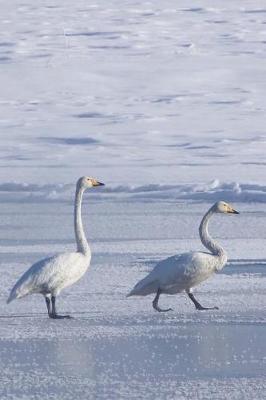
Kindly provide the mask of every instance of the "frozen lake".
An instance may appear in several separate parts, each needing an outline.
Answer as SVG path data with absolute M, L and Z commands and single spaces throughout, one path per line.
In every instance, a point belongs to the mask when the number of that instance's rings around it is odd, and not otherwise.
M 266 353 L 265 349 L 266 317 L 265 305 L 266 255 L 259 247 L 260 240 L 248 238 L 255 232 L 263 237 L 266 215 L 264 205 L 235 205 L 242 213 L 237 217 L 218 216 L 212 220 L 211 230 L 228 251 L 230 259 L 227 268 L 196 289 L 197 298 L 205 305 L 218 305 L 220 310 L 199 312 L 184 294 L 173 296 L 161 295 L 161 306 L 172 306 L 174 311 L 163 315 L 154 311 L 151 305 L 152 297 L 125 299 L 126 295 L 136 282 L 150 270 L 156 261 L 171 254 L 191 249 L 201 249 L 197 229 L 202 214 L 208 204 L 177 204 L 162 202 L 148 204 L 105 201 L 90 201 L 88 192 L 84 206 L 84 221 L 93 252 L 91 268 L 80 282 L 67 290 L 58 298 L 58 307 L 61 313 L 70 313 L 74 319 L 56 321 L 47 319 L 45 303 L 41 296 L 32 296 L 15 302 L 8 306 L 4 303 L 9 289 L 23 270 L 36 259 L 55 252 L 73 248 L 72 208 L 71 204 L 62 204 L 58 213 L 57 204 L 30 204 L 12 205 L 3 203 L 1 207 L 1 269 L 4 273 L 1 282 L 0 329 L 1 341 L 0 354 L 1 398 L 53 398 L 67 399 L 78 397 L 82 399 L 175 398 L 249 399 L 255 396 L 257 400 L 265 397 L 265 375 Z
M 13 400 L 46 399 L 186 399 L 236 400 L 265 399 L 266 253 L 266 195 L 265 172 L 266 135 L 265 131 L 266 5 L 258 0 L 225 2 L 221 0 L 178 1 L 110 1 L 90 2 L 86 0 L 64 1 L 15 0 L 1 5 L 0 26 L 0 266 L 2 272 L 0 286 L 0 398 Z M 222 272 L 197 288 L 197 296 L 204 306 L 219 305 L 219 311 L 197 312 L 185 295 L 161 297 L 162 306 L 174 307 L 173 312 L 162 315 L 151 309 L 152 298 L 124 298 L 128 292 L 160 259 L 179 252 L 201 248 L 197 231 L 201 217 L 211 204 L 218 199 L 232 202 L 241 213 L 238 217 L 217 217 L 212 221 L 211 231 L 229 253 L 229 263 Z M 104 189 L 86 194 L 84 204 L 84 222 L 93 253 L 91 269 L 79 283 L 63 293 L 58 300 L 58 309 L 74 316 L 72 320 L 51 321 L 47 318 L 44 300 L 36 295 L 7 306 L 5 302 L 10 288 L 23 271 L 39 258 L 59 252 L 73 249 L 73 196 L 76 179 L 84 175 L 94 176 L 107 184 Z

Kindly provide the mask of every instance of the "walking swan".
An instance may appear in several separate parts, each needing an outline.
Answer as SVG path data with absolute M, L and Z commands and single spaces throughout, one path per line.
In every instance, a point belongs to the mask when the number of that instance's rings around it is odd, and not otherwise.
M 240 214 L 228 204 L 222 201 L 217 201 L 208 211 L 204 216 L 201 222 L 199 229 L 200 238 L 203 244 L 211 253 L 199 252 L 191 252 L 173 256 L 159 262 L 154 268 L 149 275 L 142 280 L 138 282 L 132 290 L 127 296 L 145 296 L 152 293 L 157 293 L 152 304 L 154 309 L 160 312 L 166 312 L 172 310 L 171 308 L 165 309 L 161 309 L 158 305 L 159 298 L 162 293 L 171 294 L 179 293 L 185 291 L 198 310 L 219 309 L 216 307 L 203 307 L 195 298 L 192 292 L 192 288 L 208 278 L 214 273 L 222 269 L 227 261 L 227 255 L 223 248 L 214 241 L 209 234 L 208 229 L 208 224 L 211 217 L 214 213 L 235 214 Z
M 17 282 L 11 291 L 7 303 L 15 299 L 21 298 L 29 294 L 40 293 L 45 297 L 46 304 L 49 317 L 54 319 L 65 318 L 70 318 L 70 315 L 58 315 L 55 308 L 56 297 L 63 289 L 71 285 L 80 279 L 86 272 L 90 264 L 91 256 L 91 252 L 83 229 L 81 213 L 81 206 L 83 194 L 86 189 L 98 186 L 105 185 L 93 178 L 87 177 L 82 177 L 77 181 L 76 188 L 74 215 L 74 225 L 77 248 L 77 252 L 64 253 L 41 260 L 31 266 L 21 277 Z

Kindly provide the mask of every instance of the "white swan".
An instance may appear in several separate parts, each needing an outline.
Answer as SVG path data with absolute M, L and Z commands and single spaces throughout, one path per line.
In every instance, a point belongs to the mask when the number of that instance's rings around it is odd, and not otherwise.
M 161 309 L 158 305 L 159 296 L 163 293 L 170 294 L 174 294 L 179 293 L 185 290 L 191 300 L 194 304 L 197 310 L 217 309 L 217 307 L 206 308 L 201 305 L 195 298 L 192 292 L 192 288 L 208 278 L 215 272 L 221 270 L 227 261 L 227 255 L 223 248 L 213 241 L 208 232 L 208 225 L 210 217 L 215 213 L 236 214 L 240 214 L 228 204 L 220 200 L 212 206 L 202 219 L 199 229 L 200 238 L 203 244 L 211 253 L 199 252 L 191 252 L 173 256 L 159 262 L 154 268 L 151 273 L 142 280 L 137 283 L 133 289 L 127 296 L 145 296 L 152 293 L 157 293 L 152 303 L 154 309 L 160 312 L 168 311 L 172 309 Z
M 45 298 L 48 314 L 50 318 L 71 318 L 67 315 L 63 316 L 56 313 L 55 303 L 56 297 L 63 289 L 79 280 L 87 270 L 90 264 L 91 256 L 91 251 L 85 236 L 82 223 L 81 212 L 81 204 L 84 191 L 88 188 L 105 185 L 93 178 L 86 177 L 82 177 L 77 181 L 76 188 L 74 218 L 74 225 L 77 248 L 77 252 L 68 253 L 64 253 L 41 260 L 31 266 L 21 277 L 17 282 L 11 291 L 7 303 L 15 299 L 21 298 L 27 295 L 37 293 L 42 294 Z

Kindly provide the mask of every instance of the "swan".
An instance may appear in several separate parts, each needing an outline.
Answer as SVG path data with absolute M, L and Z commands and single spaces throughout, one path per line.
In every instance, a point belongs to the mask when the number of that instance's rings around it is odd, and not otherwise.
M 64 253 L 43 259 L 35 263 L 24 273 L 11 290 L 7 303 L 10 303 L 13 299 L 18 299 L 30 294 L 40 293 L 44 296 L 49 317 L 55 319 L 70 318 L 70 315 L 58 315 L 56 311 L 56 298 L 63 289 L 71 285 L 80 279 L 86 272 L 90 264 L 91 256 L 91 252 L 83 229 L 81 213 L 81 206 L 83 194 L 86 189 L 104 185 L 93 178 L 87 177 L 82 177 L 77 181 L 76 188 L 74 215 L 74 225 L 77 248 L 77 252 Z
M 208 226 L 211 216 L 216 213 L 231 214 L 240 214 L 228 204 L 223 201 L 218 201 L 209 209 L 202 219 L 199 229 L 200 238 L 203 245 L 211 252 L 191 252 L 172 256 L 159 262 L 150 273 L 143 279 L 137 283 L 127 297 L 134 296 L 145 296 L 149 294 L 157 293 L 152 303 L 154 309 L 160 312 L 166 312 L 172 310 L 171 308 L 165 309 L 161 309 L 158 305 L 159 298 L 162 293 L 169 294 L 176 294 L 185 291 L 198 310 L 219 309 L 216 307 L 203 307 L 195 298 L 192 292 L 192 288 L 210 277 L 214 273 L 222 269 L 227 261 L 227 255 L 223 248 L 212 239 L 208 232 Z

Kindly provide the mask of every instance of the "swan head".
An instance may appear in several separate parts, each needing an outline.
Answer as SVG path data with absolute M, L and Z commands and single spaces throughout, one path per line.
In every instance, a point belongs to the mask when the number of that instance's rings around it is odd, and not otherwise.
M 94 178 L 85 176 L 83 177 L 81 177 L 77 182 L 77 187 L 81 188 L 85 190 L 89 188 L 95 187 L 98 186 L 103 186 L 105 185 Z
M 234 209 L 231 205 L 223 201 L 219 201 L 215 203 L 213 207 L 212 207 L 214 212 L 218 213 L 231 214 L 239 214 L 239 212 Z

